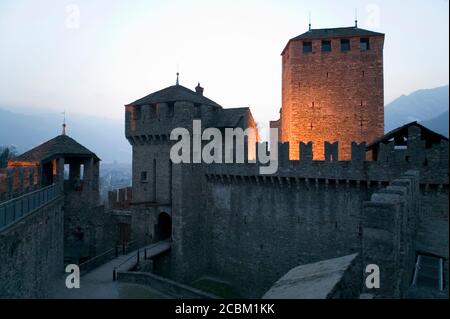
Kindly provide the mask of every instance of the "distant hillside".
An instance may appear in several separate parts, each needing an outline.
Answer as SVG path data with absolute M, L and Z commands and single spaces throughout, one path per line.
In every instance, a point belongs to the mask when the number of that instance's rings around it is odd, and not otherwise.
M 448 137 L 449 137 L 449 111 L 445 112 L 439 116 L 429 120 L 421 122 L 421 124 L 439 133 Z
M 446 86 L 424 90 L 419 90 L 407 96 L 403 95 L 385 107 L 385 132 L 389 131 L 404 124 L 414 121 L 422 122 L 430 120 L 448 111 L 449 109 L 449 85 Z M 448 112 L 447 114 L 447 133 L 448 131 Z M 435 125 L 432 120 L 428 125 Z M 437 130 L 438 128 L 430 127 L 430 129 Z M 440 125 L 445 125 L 441 120 Z
M 131 147 L 125 138 L 124 133 L 124 125 L 123 120 L 115 120 L 77 115 L 71 114 L 67 122 L 67 134 L 94 152 L 101 158 L 103 162 L 111 162 L 115 161 L 125 163 L 131 163 Z M 18 152 L 21 153 L 46 141 L 60 134 L 61 130 L 62 115 L 57 113 L 48 113 L 48 111 L 39 112 L 39 109 L 33 114 L 24 114 L 0 108 L 0 145 L 12 145 L 16 146 Z

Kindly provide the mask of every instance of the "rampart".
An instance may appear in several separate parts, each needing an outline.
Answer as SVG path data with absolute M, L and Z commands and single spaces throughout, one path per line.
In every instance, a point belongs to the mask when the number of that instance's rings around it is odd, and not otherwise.
M 418 172 L 410 171 L 391 182 L 389 186 L 373 194 L 370 200 L 363 203 L 362 226 L 363 226 L 362 239 L 363 265 L 376 264 L 380 270 L 380 288 L 367 290 L 366 286 L 362 287 L 366 292 L 371 293 L 377 298 L 400 298 L 404 297 L 412 281 L 416 256 L 416 236 L 418 225 L 420 206 L 419 201 L 420 197 L 419 193 Z
M 63 245 L 64 227 L 63 197 L 59 196 L 13 224 L 1 230 L 0 235 L 0 255 L 2 259 L 0 263 L 0 298 L 46 298 L 49 290 L 49 285 L 65 271 L 63 267 L 64 253 Z
M 260 164 L 246 162 L 241 164 L 185 164 L 173 165 L 172 198 L 173 245 L 170 265 L 173 279 L 189 282 L 197 276 L 207 275 L 225 280 L 240 288 L 242 296 L 259 297 L 280 277 L 295 266 L 362 252 L 363 216 L 365 202 L 369 202 L 374 194 L 381 192 L 403 173 L 412 170 L 418 170 L 416 198 L 421 197 L 421 203 L 427 203 L 426 215 L 448 214 L 448 140 L 426 148 L 411 138 L 407 147 L 399 149 L 392 144 L 381 144 L 377 160 L 369 160 L 365 145 L 353 143 L 351 149 L 351 161 L 339 161 L 338 144 L 325 143 L 325 161 L 312 161 L 312 144 L 299 144 L 300 159 L 296 161 L 289 160 L 289 144 L 278 144 L 278 171 L 271 175 L 260 175 Z M 411 229 L 405 226 L 403 236 L 412 236 Z M 417 204 L 417 214 L 421 214 L 422 204 Z M 257 144 L 257 148 L 266 148 L 266 144 Z M 409 265 L 406 272 L 411 272 Z

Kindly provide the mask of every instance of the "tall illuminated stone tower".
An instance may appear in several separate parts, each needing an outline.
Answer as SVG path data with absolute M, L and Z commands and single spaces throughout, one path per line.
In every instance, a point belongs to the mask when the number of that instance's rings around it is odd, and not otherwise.
M 272 123 L 281 129 L 280 136 L 281 140 L 296 145 L 300 142 L 313 142 L 313 157 L 317 160 L 323 159 L 325 140 L 331 143 L 339 141 L 339 160 L 346 160 L 350 158 L 351 142 L 371 142 L 384 133 L 383 49 L 385 35 L 355 27 L 324 29 L 311 29 L 307 32 L 290 40 L 282 53 L 282 106 L 280 120 Z M 299 155 L 299 146 L 291 147 L 290 157 L 295 160 Z

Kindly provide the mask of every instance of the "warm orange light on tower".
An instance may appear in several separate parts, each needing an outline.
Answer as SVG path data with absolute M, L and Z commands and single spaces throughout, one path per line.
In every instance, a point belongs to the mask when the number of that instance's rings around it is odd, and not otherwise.
M 9 160 L 8 163 L 8 167 L 12 168 L 13 167 L 35 167 L 39 166 L 39 163 L 36 161 L 21 161 Z
M 290 143 L 290 159 L 299 159 L 299 143 L 313 142 L 313 160 L 324 160 L 324 142 L 339 142 L 339 160 L 347 160 L 351 159 L 351 142 L 371 142 L 384 133 L 383 49 L 385 35 L 353 27 L 348 28 L 314 29 L 290 40 L 282 54 L 282 106 L 279 122 L 271 122 L 281 128 L 281 141 Z

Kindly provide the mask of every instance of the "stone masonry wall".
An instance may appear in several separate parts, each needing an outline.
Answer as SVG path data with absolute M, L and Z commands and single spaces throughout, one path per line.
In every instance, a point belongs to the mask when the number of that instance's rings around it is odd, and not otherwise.
M 169 114 L 167 103 L 156 104 L 157 114 L 152 113 L 153 106 L 126 107 L 126 136 L 133 148 L 133 183 L 132 200 L 130 204 L 132 239 L 144 244 L 158 240 L 159 217 L 164 212 L 171 217 L 172 251 L 155 262 L 158 274 L 188 284 L 199 277 L 207 275 L 230 281 L 245 297 L 259 297 L 285 272 L 297 265 L 361 252 L 361 219 L 364 202 L 404 171 L 415 169 L 420 170 L 420 183 L 432 189 L 448 187 L 448 140 L 425 149 L 418 131 L 412 128 L 407 149 L 399 151 L 394 144 L 381 144 L 378 158 L 373 161 L 366 161 L 366 143 L 354 143 L 381 136 L 383 132 L 382 73 L 382 38 L 373 39 L 371 52 L 333 52 L 328 56 L 316 54 L 301 62 L 299 56 L 282 56 L 287 64 L 292 62 L 291 69 L 283 68 L 283 99 L 288 88 L 298 93 L 297 86 L 303 87 L 302 103 L 287 105 L 287 114 L 294 106 L 303 116 L 294 118 L 300 121 L 312 119 L 327 132 L 319 130 L 296 140 L 282 139 L 294 142 L 279 145 L 279 169 L 274 175 L 261 175 L 257 164 L 172 164 L 168 155 L 174 142 L 169 140 L 172 128 L 183 127 L 192 133 L 192 120 L 202 118 L 202 129 L 215 124 L 214 115 L 217 110 L 202 105 L 200 113 L 198 106 L 188 102 L 175 102 L 173 114 Z M 304 125 L 285 118 L 283 112 L 281 122 L 285 135 L 284 125 Z M 310 67 L 315 58 L 321 60 L 320 67 Z M 308 81 L 318 84 L 308 91 Z M 358 47 L 358 38 L 352 40 L 352 47 Z M 433 204 L 432 212 L 438 211 L 438 204 Z M 290 160 L 293 154 L 299 156 L 299 160 Z M 305 81 L 300 76 L 304 70 L 306 75 Z M 245 121 L 241 121 L 244 129 L 248 126 Z M 285 80 L 284 76 L 298 76 Z M 306 132 L 302 127 L 295 132 Z M 258 143 L 257 148 L 266 146 Z M 340 73 L 345 79 L 339 80 Z M 338 136 L 336 132 L 345 132 Z M 312 160 L 318 157 L 324 160 Z
M 340 38 L 331 39 L 332 52 L 321 52 L 321 39 L 312 40 L 313 51 L 309 53 L 303 53 L 303 41 L 291 41 L 283 54 L 282 61 L 282 109 L 281 113 L 282 135 L 282 142 L 296 143 L 311 141 L 318 146 L 314 153 L 314 159 L 323 160 L 323 151 L 324 141 L 332 142 L 340 141 L 339 151 L 342 160 L 350 159 L 350 142 L 370 142 L 383 135 L 384 125 L 383 53 L 384 37 L 380 36 L 370 37 L 370 50 L 360 51 L 360 37 L 349 37 L 351 50 L 347 52 L 340 52 Z M 298 149 L 291 149 L 291 159 L 298 159 Z
M 324 180 L 311 183 L 301 182 L 297 184 L 278 181 L 258 184 L 250 179 L 244 179 L 240 181 L 214 180 L 208 182 L 207 206 L 205 210 L 208 228 L 204 240 L 208 243 L 207 270 L 209 274 L 230 282 L 246 297 L 259 297 L 282 275 L 295 266 L 359 252 L 360 246 L 360 221 L 363 202 L 369 199 L 372 192 L 378 190 L 378 184 L 370 188 L 352 183 L 327 184 Z
M 410 285 L 414 268 L 416 253 L 416 239 L 420 209 L 419 179 L 417 171 L 409 171 L 394 181 L 386 188 L 372 195 L 371 200 L 364 203 L 362 221 L 363 225 L 362 242 L 363 265 L 376 264 L 380 269 L 380 288 L 368 290 L 364 285 L 363 290 L 372 294 L 377 298 L 403 298 Z
M 359 252 L 361 248 L 361 217 L 364 202 L 370 200 L 372 193 L 380 191 L 403 172 L 413 168 L 421 169 L 421 176 L 416 179 L 425 185 L 429 182 L 428 191 L 421 196 L 445 198 L 445 192 L 438 196 L 433 189 L 448 189 L 448 169 L 442 161 L 431 167 L 422 165 L 416 161 L 414 147 L 410 148 L 410 162 L 397 157 L 395 161 L 388 158 L 377 161 L 365 161 L 365 145 L 352 144 L 352 161 L 335 161 L 332 155 L 336 148 L 327 147 L 326 161 L 312 161 L 308 154 L 312 145 L 300 145 L 304 150 L 299 161 L 289 161 L 289 144 L 280 144 L 279 149 L 279 169 L 275 175 L 259 175 L 259 165 L 249 163 L 239 164 L 178 165 L 173 174 L 173 199 L 172 210 L 173 226 L 172 275 L 181 281 L 189 282 L 197 275 L 205 274 L 227 280 L 241 289 L 240 293 L 245 296 L 258 297 L 282 274 L 296 265 Z M 428 209 L 435 211 L 444 204 L 442 199 Z
M 184 165 L 174 165 L 173 195 L 172 210 L 172 229 L 171 270 L 171 276 L 175 279 L 186 283 L 190 283 L 202 276 L 206 273 L 206 265 L 212 253 L 210 239 L 208 235 L 208 228 L 214 226 L 208 218 L 205 194 L 209 186 L 204 177 L 204 167 L 201 165 L 191 165 L 187 170 Z M 187 183 L 190 187 L 185 187 Z
M 350 255 L 326 260 L 310 264 L 303 264 L 292 269 L 275 283 L 264 295 L 262 299 L 355 299 L 359 297 L 362 283 L 361 272 L 361 257 L 357 254 Z
M 0 233 L 0 298 L 45 298 L 48 292 L 49 284 L 64 271 L 63 264 L 64 257 L 63 252 L 64 221 L 63 202 L 62 198 L 50 203 Z

